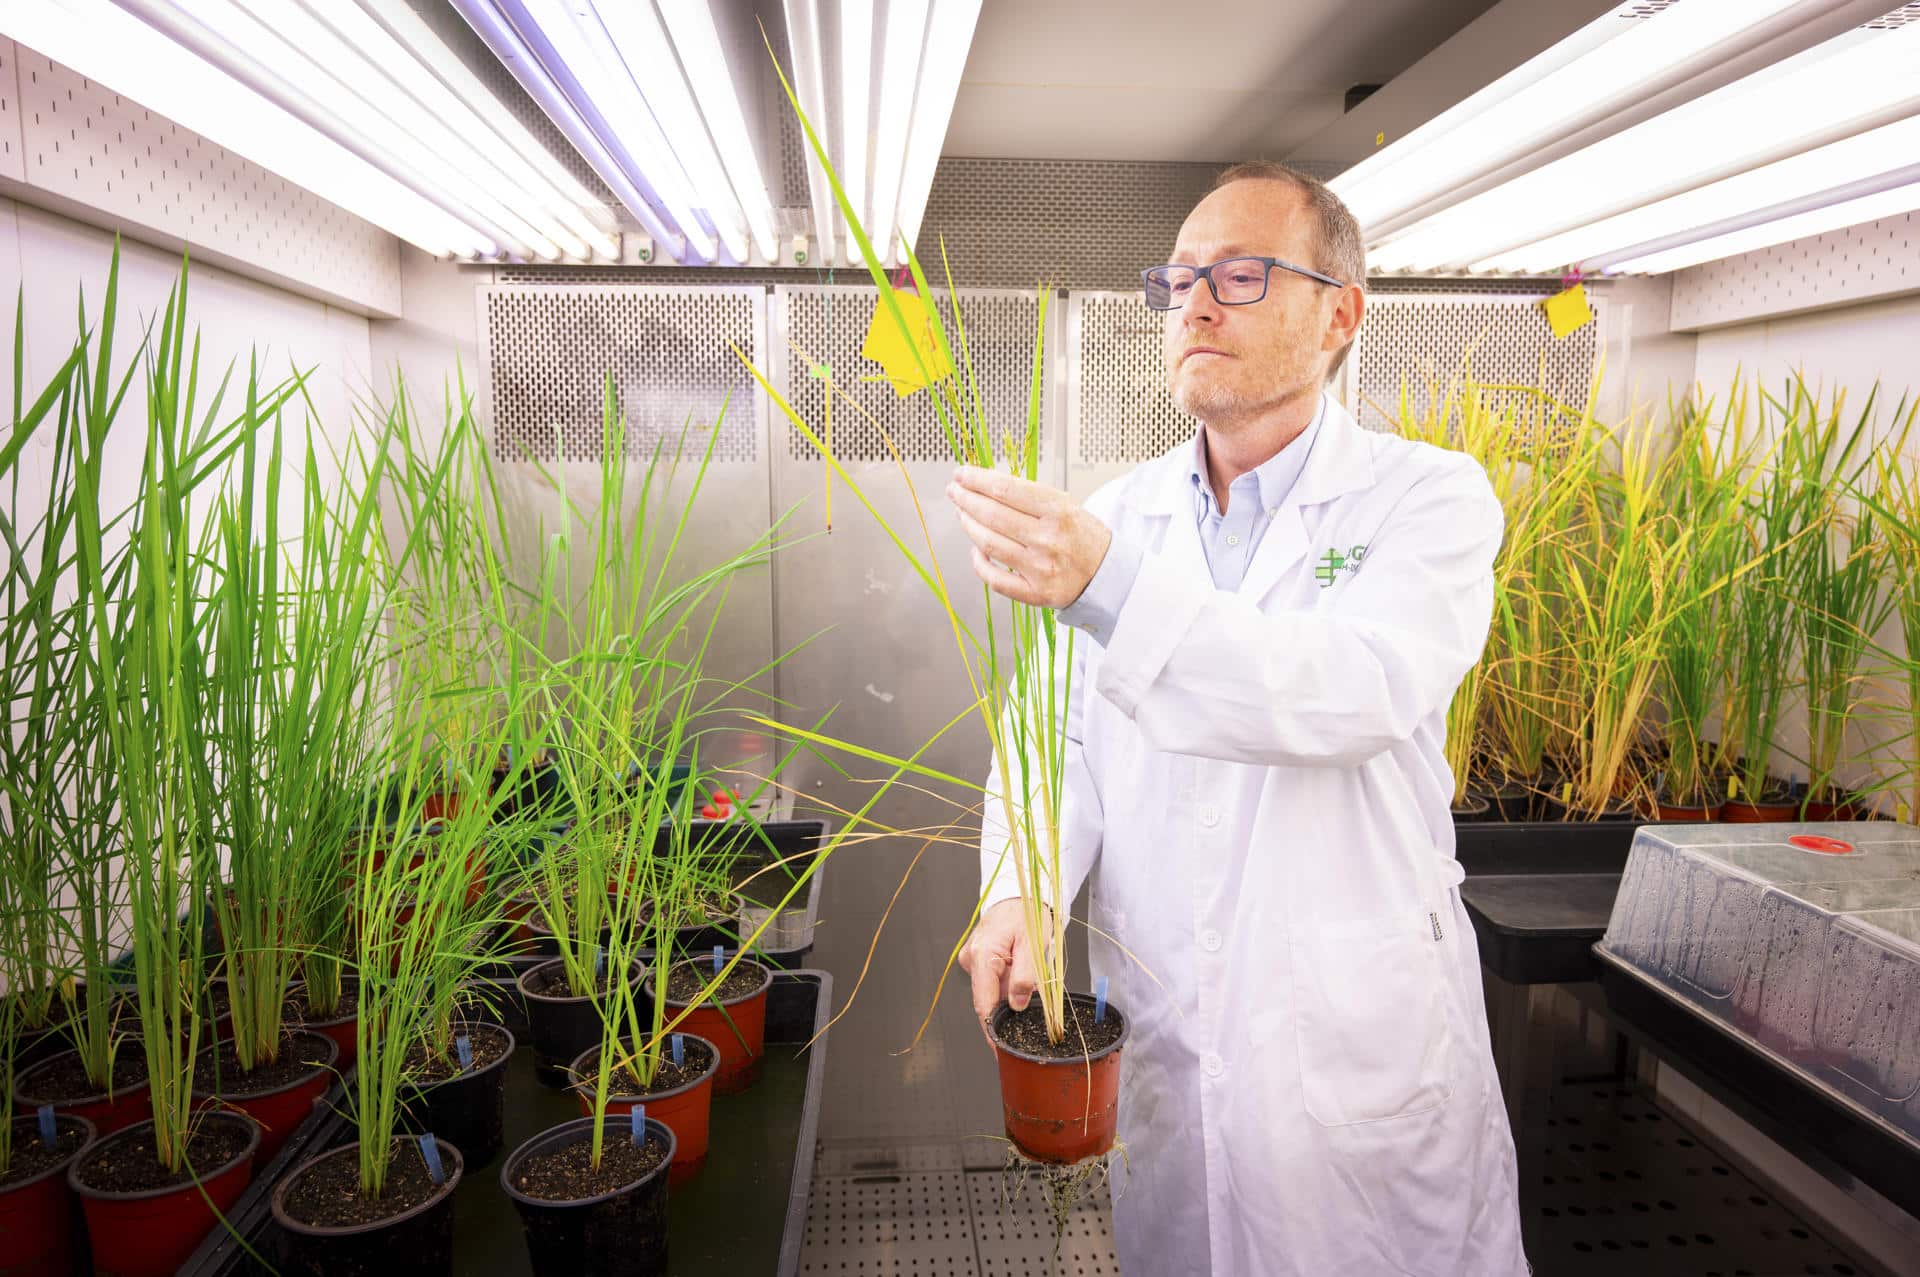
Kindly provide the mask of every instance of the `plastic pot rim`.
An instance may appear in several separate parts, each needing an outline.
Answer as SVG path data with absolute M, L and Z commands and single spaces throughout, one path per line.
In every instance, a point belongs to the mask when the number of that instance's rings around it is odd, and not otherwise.
M 356 1003 L 355 1009 L 349 1013 L 322 1020 L 307 1020 L 289 1021 L 294 1028 L 314 1031 L 341 1026 L 358 1020 L 358 1008 Z M 286 996 L 283 1000 L 283 1010 L 296 990 L 304 993 L 304 981 L 296 981 L 289 984 Z M 342 982 L 343 998 L 349 986 L 357 991 L 358 975 L 344 974 Z
M 989 1019 L 992 1041 L 995 1049 L 1013 1058 L 1040 1065 L 1083 1068 L 1119 1051 L 1130 1037 L 1131 1021 L 1109 998 L 1106 1012 L 1120 1016 L 1121 1032 L 1115 1040 L 1090 1055 L 1064 1058 L 1045 1057 L 1024 1052 L 1004 1042 L 998 1032 L 1002 1016 L 1013 1014 L 1010 1003 L 1003 998 L 998 1004 Z M 1070 1002 L 1092 1008 L 1096 1001 L 1093 995 L 1081 993 L 1070 993 L 1066 996 Z
M 333 1072 L 339 1056 L 339 1044 L 333 1039 L 319 1032 L 312 1026 L 303 1025 L 283 1031 L 287 1037 L 304 1037 L 325 1045 L 329 1058 L 311 1066 L 309 1070 L 293 1080 L 265 1090 L 237 1092 L 193 1087 L 190 1093 L 193 1099 L 250 1101 L 271 1098 L 310 1084 L 317 1074 Z M 223 1047 L 227 1043 L 215 1042 L 203 1048 L 199 1055 L 204 1056 Z
M 120 1089 L 56 1100 L 33 1094 L 27 1087 L 27 1080 L 68 1055 L 79 1056 L 79 1050 L 76 1048 L 60 1052 L 33 1063 L 14 1081 L 13 1098 L 15 1105 L 34 1110 L 49 1103 L 59 1107 L 115 1103 L 150 1090 L 150 1080 L 144 1076 L 139 1082 Z
M 740 1005 L 764 994 L 770 989 L 773 978 L 773 967 L 749 956 L 740 960 L 740 966 L 751 966 L 759 970 L 762 978 L 758 986 L 749 992 L 725 999 L 717 999 L 710 995 L 702 999 L 698 1004 L 677 1000 L 670 995 L 665 999 L 668 1006 L 680 1008 L 715 1005 L 726 1007 Z M 686 958 L 677 961 L 668 968 L 669 976 L 674 968 L 682 965 L 693 964 L 697 970 L 699 958 Z M 654 977 L 650 972 L 647 977 L 648 988 L 652 985 Z
M 199 1172 L 182 1182 L 155 1188 L 126 1191 L 96 1188 L 81 1181 L 79 1173 L 81 1159 L 77 1156 L 68 1163 L 68 1182 L 73 1191 L 85 1198 L 96 1201 L 129 1202 L 154 1199 L 196 1189 L 228 1173 L 236 1166 L 252 1158 L 257 1152 L 262 1136 L 261 1126 L 246 1114 L 236 1110 L 220 1110 L 206 1113 L 196 1120 L 227 1123 L 243 1123 L 250 1137 L 245 1147 L 228 1161 L 215 1168 Z M 82 1152 L 126 1138 L 156 1125 L 151 1118 L 125 1127 L 98 1138 L 83 1148 Z
M 490 1063 L 466 1070 L 423 1086 L 408 1084 L 415 1093 L 424 1096 L 442 1087 L 457 1083 L 469 1082 L 505 1067 L 510 1063 L 518 1045 L 517 1037 L 507 1026 L 487 1021 L 473 1023 L 467 1026 L 469 1034 L 475 1030 L 486 1030 L 502 1034 L 507 1040 L 507 1050 Z
M 597 994 L 575 995 L 570 994 L 560 995 L 537 993 L 529 989 L 526 982 L 534 975 L 550 967 L 564 968 L 564 959 L 557 957 L 547 959 L 517 975 L 514 982 L 524 997 L 545 1003 L 564 1004 L 596 1001 Z M 644 971 L 638 962 L 630 962 L 630 969 L 633 974 L 629 983 L 639 983 L 644 977 Z
M 56 1128 L 62 1124 L 79 1125 L 84 1137 L 81 1144 L 63 1159 L 30 1177 L 0 1186 L 0 1198 L 28 1189 L 57 1174 L 64 1174 L 72 1162 L 101 1138 L 91 1121 L 77 1114 L 55 1113 Z M 38 1128 L 36 1117 L 14 1117 L 15 1137 L 17 1141 L 23 1130 L 31 1138 L 37 1138 Z
M 357 1153 L 360 1141 L 356 1141 L 319 1153 L 296 1166 L 276 1185 L 270 1199 L 270 1212 L 274 1220 L 289 1231 L 307 1237 L 327 1239 L 357 1236 L 395 1226 L 422 1215 L 450 1197 L 464 1175 L 464 1157 L 455 1145 L 436 1138 L 435 1144 L 444 1162 L 452 1160 L 445 1179 L 427 1199 L 397 1214 L 360 1224 L 346 1225 L 313 1225 L 292 1217 L 285 1209 L 284 1200 L 303 1173 L 319 1163 L 328 1159 Z M 411 1143 L 403 1137 L 395 1136 L 396 1144 Z
M 715 1076 L 720 1062 L 720 1051 L 711 1041 L 697 1034 L 682 1032 L 680 1037 L 699 1044 L 707 1051 L 708 1064 L 696 1078 L 667 1090 L 628 1095 L 608 1095 L 608 1103 L 626 1103 L 649 1104 L 661 1102 L 691 1092 Z M 588 1048 L 575 1058 L 568 1067 L 568 1073 L 576 1079 L 570 1088 L 591 1098 L 592 1084 L 582 1072 L 582 1065 L 592 1057 L 597 1057 L 602 1049 L 598 1044 Z
M 518 1190 L 511 1182 L 511 1174 L 515 1167 L 534 1152 L 544 1151 L 548 1145 L 564 1146 L 576 1134 L 589 1141 L 594 1120 L 591 1116 L 569 1120 L 531 1136 L 514 1149 L 503 1162 L 499 1174 L 499 1182 L 504 1192 L 517 1204 L 524 1204 L 537 1209 L 568 1209 L 593 1206 L 630 1193 L 670 1170 L 678 1144 L 671 1129 L 657 1119 L 650 1117 L 645 1118 L 645 1129 L 648 1134 L 658 1133 L 666 1142 L 667 1154 L 660 1163 L 635 1180 L 589 1198 L 555 1200 L 533 1197 Z

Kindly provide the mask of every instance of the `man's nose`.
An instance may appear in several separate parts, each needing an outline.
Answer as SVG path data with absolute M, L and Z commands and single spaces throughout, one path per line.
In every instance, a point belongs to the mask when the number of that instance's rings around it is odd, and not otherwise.
M 1221 317 L 1221 306 L 1213 292 L 1210 280 L 1196 279 L 1179 309 L 1180 321 L 1186 325 L 1204 326 L 1217 323 Z

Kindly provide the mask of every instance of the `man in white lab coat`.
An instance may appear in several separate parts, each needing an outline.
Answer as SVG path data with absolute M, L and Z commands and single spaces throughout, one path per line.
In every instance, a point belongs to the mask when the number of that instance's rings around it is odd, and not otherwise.
M 1184 222 L 1168 266 L 1143 273 L 1147 305 L 1164 310 L 1166 367 L 1174 399 L 1203 425 L 1198 437 L 1102 488 L 1083 507 L 1056 489 L 964 468 L 947 490 L 974 545 L 974 571 L 1002 595 L 1058 609 L 1075 633 L 1064 845 L 1069 893 L 1092 875 L 1090 963 L 1132 1023 L 1123 1055 L 1119 1129 L 1132 1169 L 1116 1175 L 1115 1234 L 1122 1269 L 1133 1276 L 1316 1277 L 1369 1274 L 1500 1277 L 1523 1273 L 1513 1146 L 1493 1067 L 1474 938 L 1457 893 L 1443 719 L 1452 693 L 1485 644 L 1502 513 L 1483 472 L 1467 457 L 1362 429 L 1322 388 L 1356 336 L 1365 307 L 1363 249 L 1351 215 L 1322 185 L 1272 164 L 1232 169 Z M 989 816 L 981 853 L 989 900 L 963 954 L 983 1021 L 1002 997 L 1024 1008 L 1035 985 L 1010 866 L 994 878 L 1005 831 Z

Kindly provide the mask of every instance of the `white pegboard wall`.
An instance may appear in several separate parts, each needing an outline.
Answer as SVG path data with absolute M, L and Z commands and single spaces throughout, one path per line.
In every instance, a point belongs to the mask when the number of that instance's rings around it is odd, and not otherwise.
M 0 39 L 1 147 L 19 146 L 17 171 L 0 149 L 0 174 L 21 183 L 15 192 L 31 203 L 37 194 L 94 211 L 135 237 L 151 236 L 168 247 L 181 242 L 211 260 L 375 315 L 398 316 L 400 308 L 399 243 L 391 234 L 34 51 Z M 11 108 L 18 127 L 6 120 Z
M 1349 403 L 1356 419 L 1367 429 L 1392 430 L 1405 391 L 1409 412 L 1422 413 L 1435 387 L 1442 391 L 1470 368 L 1473 380 L 1483 386 L 1508 385 L 1536 389 L 1575 408 L 1584 403 L 1598 359 L 1605 348 L 1607 313 L 1605 298 L 1588 289 L 1596 319 L 1563 339 L 1555 338 L 1540 306 L 1542 296 L 1478 294 L 1372 295 L 1350 360 Z
M 1072 366 L 1069 396 L 1074 465 L 1101 466 L 1152 459 L 1194 435 L 1197 423 L 1175 405 L 1168 390 L 1162 345 L 1163 317 L 1147 308 L 1139 292 L 1076 292 L 1069 299 Z
M 684 444 L 681 455 L 694 460 L 705 453 L 710 432 L 718 426 L 712 457 L 715 464 L 755 462 L 765 430 L 765 401 L 742 358 L 763 367 L 766 320 L 765 290 L 753 287 L 569 286 L 496 285 L 477 289 L 483 365 L 490 390 L 495 455 L 504 460 L 594 460 L 601 456 L 605 379 L 611 372 L 630 456 L 649 456 L 658 445 Z
M 826 383 L 808 373 L 812 365 L 827 364 L 837 387 L 859 405 L 858 410 L 839 394 L 834 395 L 831 449 L 844 462 L 891 461 L 896 449 L 903 462 L 950 462 L 953 453 L 927 393 L 898 397 L 878 366 L 860 353 L 880 299 L 874 287 L 782 286 L 775 290 L 775 340 L 781 347 L 773 364 L 782 394 L 809 428 L 819 434 L 826 429 Z M 942 289 L 935 292 L 955 359 L 969 364 L 981 394 L 981 412 L 989 426 L 1017 440 L 1028 415 L 1039 303 L 1037 294 L 1013 289 L 959 289 L 960 316 L 965 326 L 965 358 L 951 303 Z M 774 426 L 787 437 L 787 454 L 794 459 L 818 459 L 813 445 L 783 417 Z M 1056 435 L 1051 374 L 1043 381 L 1041 434 L 1044 448 Z M 1058 299 L 1049 299 L 1046 363 L 1054 365 L 1051 344 L 1065 331 Z
M 1711 262 L 1674 273 L 1670 327 L 1677 332 L 1698 331 L 1842 306 L 1889 299 L 1920 291 L 1920 213 L 1907 213 Z

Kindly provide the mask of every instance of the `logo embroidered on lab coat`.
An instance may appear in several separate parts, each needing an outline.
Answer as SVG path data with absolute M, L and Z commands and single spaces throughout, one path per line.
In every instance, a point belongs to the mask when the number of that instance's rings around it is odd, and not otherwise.
M 1323 589 L 1332 585 L 1340 572 L 1353 573 L 1357 570 L 1366 552 L 1366 546 L 1362 543 L 1344 551 L 1334 548 L 1328 548 L 1316 563 L 1314 574 Z

